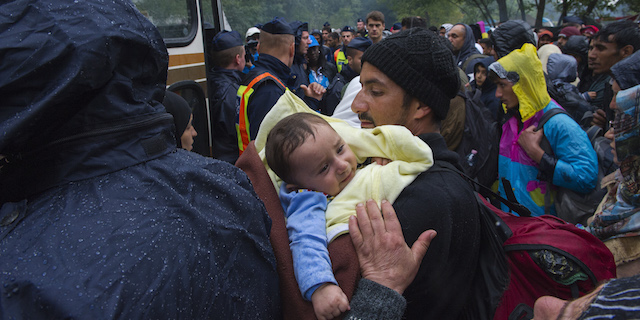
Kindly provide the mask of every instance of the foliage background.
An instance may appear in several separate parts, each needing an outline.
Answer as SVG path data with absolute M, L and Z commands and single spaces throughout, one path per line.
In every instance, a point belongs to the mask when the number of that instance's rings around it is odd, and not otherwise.
M 541 17 L 549 17 L 556 25 L 561 15 L 571 15 L 584 16 L 589 19 L 616 17 L 631 15 L 640 11 L 640 0 L 610 0 L 606 1 L 588 0 L 315 0 L 311 1 L 301 0 L 221 0 L 223 9 L 232 28 L 242 32 L 255 24 L 268 22 L 275 16 L 283 17 L 288 21 L 300 20 L 309 22 L 310 29 L 320 29 L 327 20 L 333 28 L 341 28 L 346 25 L 354 27 L 358 18 L 365 18 L 367 13 L 373 10 L 384 12 L 387 29 L 406 16 L 420 16 L 426 19 L 429 25 L 439 26 L 444 23 L 452 23 L 463 22 L 471 24 L 483 19 L 491 25 L 491 20 L 497 22 L 512 19 L 527 19 L 533 27 L 537 15 L 542 11 Z

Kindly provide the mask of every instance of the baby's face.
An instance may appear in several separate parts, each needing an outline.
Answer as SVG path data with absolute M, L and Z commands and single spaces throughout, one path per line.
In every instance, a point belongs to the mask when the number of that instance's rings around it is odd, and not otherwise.
M 354 154 L 346 143 L 330 125 L 313 125 L 315 132 L 315 138 L 312 136 L 308 136 L 302 145 L 295 149 L 290 157 L 290 162 L 293 179 L 299 183 L 297 187 L 323 192 L 329 195 L 336 195 L 342 191 L 345 187 L 354 177 L 357 165 L 357 161 Z

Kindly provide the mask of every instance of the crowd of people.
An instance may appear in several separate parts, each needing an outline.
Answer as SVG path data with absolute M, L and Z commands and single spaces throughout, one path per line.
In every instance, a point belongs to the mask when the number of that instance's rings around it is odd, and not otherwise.
M 245 32 L 222 30 L 212 39 L 207 81 L 211 132 L 195 132 L 193 114 L 185 99 L 165 89 L 168 55 L 158 30 L 127 1 L 63 0 L 55 4 L 1 3 L 0 24 L 12 26 L 0 30 L 0 91 L 4 93 L 0 116 L 0 269 L 1 276 L 0 318 L 182 318 L 278 319 L 291 316 L 294 295 L 309 306 L 309 314 L 296 314 L 294 318 L 343 319 L 492 319 L 496 304 L 483 296 L 490 285 L 486 272 L 498 262 L 482 256 L 490 226 L 482 223 L 483 211 L 475 189 L 461 174 L 463 160 L 473 165 L 473 154 L 462 160 L 456 150 L 465 138 L 468 99 L 474 96 L 500 134 L 492 142 L 499 150 L 494 162 L 498 169 L 491 186 L 504 197 L 527 207 L 533 216 L 556 215 L 601 239 L 615 257 L 618 275 L 577 300 L 566 302 L 553 297 L 542 297 L 532 306 L 535 319 L 640 318 L 640 193 L 637 182 L 640 175 L 640 27 L 636 21 L 619 21 L 604 25 L 587 25 L 575 17 L 567 17 L 562 28 L 536 30 L 522 20 L 507 20 L 488 32 L 462 22 L 429 27 L 422 17 L 407 17 L 396 23 L 386 22 L 383 12 L 372 11 L 352 26 L 311 28 L 307 22 L 276 17 Z M 331 242 L 347 239 L 360 276 L 344 287 L 333 260 L 346 258 L 332 250 Z M 568 192 L 598 199 L 585 218 L 565 212 Z M 239 163 L 254 157 L 268 182 L 262 185 Z M 213 159 L 191 152 L 194 139 L 212 140 Z M 281 279 L 294 274 L 299 287 L 292 291 Z M 284 262 L 277 231 L 288 235 Z M 276 212 L 260 188 L 266 186 L 276 199 Z M 567 110 L 547 119 L 554 109 Z M 509 279 L 506 270 L 497 278 Z

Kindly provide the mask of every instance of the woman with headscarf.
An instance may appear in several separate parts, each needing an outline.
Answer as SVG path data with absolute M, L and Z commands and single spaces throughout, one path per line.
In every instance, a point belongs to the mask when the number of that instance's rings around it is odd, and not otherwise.
M 194 139 L 198 134 L 192 124 L 193 118 L 192 111 L 187 101 L 176 93 L 167 90 L 163 103 L 168 113 L 172 115 L 174 119 L 176 143 L 178 148 L 182 148 L 188 151 L 192 151 Z

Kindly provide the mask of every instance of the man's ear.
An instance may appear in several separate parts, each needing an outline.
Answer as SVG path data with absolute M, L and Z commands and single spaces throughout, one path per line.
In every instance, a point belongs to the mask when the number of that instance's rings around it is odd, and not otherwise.
M 428 106 L 415 98 L 413 98 L 412 104 L 417 102 L 418 106 L 413 117 L 414 119 L 419 120 L 423 119 L 430 115 L 432 115 L 433 110 Z
M 295 55 L 296 48 L 295 47 L 295 42 L 294 42 L 292 43 L 291 44 L 289 50 L 289 57 L 293 58 Z
M 629 56 L 634 53 L 634 47 L 631 45 L 627 45 L 620 49 L 620 51 L 622 58 L 625 58 Z
M 236 54 L 235 59 L 235 65 L 239 66 L 240 64 L 241 66 L 242 60 L 244 60 L 244 57 L 241 57 L 240 54 Z

